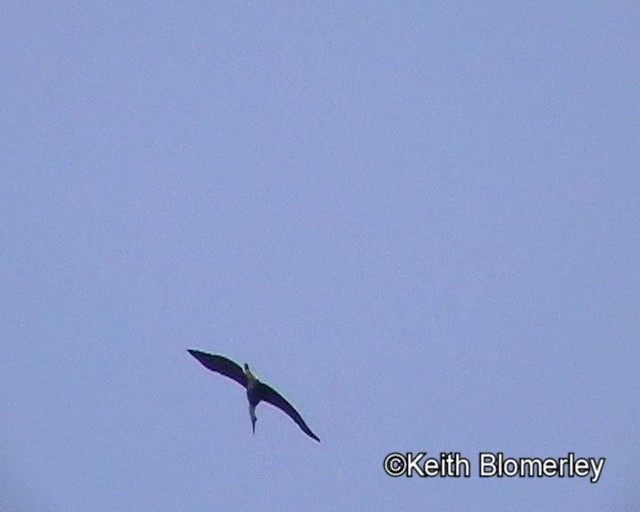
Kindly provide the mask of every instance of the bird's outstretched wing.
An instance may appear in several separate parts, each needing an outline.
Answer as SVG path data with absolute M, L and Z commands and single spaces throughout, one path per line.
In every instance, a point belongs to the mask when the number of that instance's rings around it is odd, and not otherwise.
M 288 401 L 284 398 L 275 390 L 266 384 L 260 382 L 260 399 L 269 403 L 280 409 L 293 419 L 304 432 L 309 436 L 319 442 L 320 440 L 311 430 L 306 424 L 300 415 Z
M 231 360 L 223 356 L 210 354 L 197 350 L 189 349 L 188 352 L 200 362 L 204 366 L 210 370 L 221 374 L 236 381 L 244 387 L 246 387 L 247 382 L 247 378 L 241 367 Z

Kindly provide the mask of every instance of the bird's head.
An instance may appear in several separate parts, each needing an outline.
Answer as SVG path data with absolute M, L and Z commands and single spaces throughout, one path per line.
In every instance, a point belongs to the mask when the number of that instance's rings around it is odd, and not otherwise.
M 255 375 L 251 372 L 248 364 L 244 362 L 244 372 L 247 378 L 247 385 L 250 386 L 254 386 L 257 381 L 257 379 Z

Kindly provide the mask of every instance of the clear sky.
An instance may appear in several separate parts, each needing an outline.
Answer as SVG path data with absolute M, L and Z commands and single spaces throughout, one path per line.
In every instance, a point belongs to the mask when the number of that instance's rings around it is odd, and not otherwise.
M 640 162 L 640 3 L 624 2 L 388 2 L 384 3 L 204 2 L 154 4 L 145 2 L 5 2 L 0 9 L 0 405 L 0 511 L 355 510 L 637 510 L 639 467 Z M 195 347 L 245 362 L 296 406 L 323 442 L 310 441 L 286 415 L 263 403 L 254 437 L 242 388 L 206 370 L 185 351 Z M 476 459 L 480 451 L 501 451 L 511 457 L 607 457 L 600 481 L 592 485 L 587 478 L 479 479 Z M 389 478 L 382 468 L 386 454 L 394 452 L 458 452 L 472 460 L 471 478 Z

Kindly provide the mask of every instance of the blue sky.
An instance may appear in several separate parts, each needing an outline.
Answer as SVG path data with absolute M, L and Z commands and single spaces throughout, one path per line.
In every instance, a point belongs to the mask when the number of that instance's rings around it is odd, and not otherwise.
M 190 3 L 186 4 L 9 2 L 1 8 L 0 153 L 0 390 L 0 510 L 416 510 L 437 507 L 458 510 L 636 510 L 638 481 L 640 254 L 638 3 L 632 2 L 452 4 L 448 2 L 348 3 Z M 502 451 L 513 457 L 607 457 L 600 482 L 583 479 L 479 479 L 449 479 L 389 478 L 382 469 L 383 457 L 392 452 L 459 451 L 474 463 L 480 451 Z M 207 372 L 186 353 L 193 347 L 245 361 L 296 406 L 323 443 L 311 442 L 285 415 L 265 404 L 258 407 L 257 433 L 253 437 L 243 391 L 232 382 Z

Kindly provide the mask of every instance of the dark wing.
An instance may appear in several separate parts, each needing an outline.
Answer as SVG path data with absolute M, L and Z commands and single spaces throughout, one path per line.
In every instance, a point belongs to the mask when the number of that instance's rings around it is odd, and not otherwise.
M 306 424 L 300 415 L 288 401 L 272 388 L 266 384 L 260 382 L 260 399 L 269 403 L 280 409 L 293 419 L 304 432 L 309 436 L 319 442 L 319 438 L 314 434 Z
M 244 372 L 240 366 L 231 360 L 223 356 L 210 354 L 197 350 L 188 349 L 188 352 L 200 362 L 204 366 L 210 370 L 214 371 L 234 380 L 246 388 L 247 378 Z

